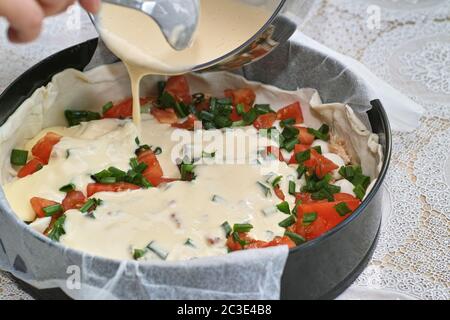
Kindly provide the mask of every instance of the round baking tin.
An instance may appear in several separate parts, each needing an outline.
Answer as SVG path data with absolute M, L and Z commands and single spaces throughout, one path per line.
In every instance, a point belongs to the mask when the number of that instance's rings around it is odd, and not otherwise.
M 372 131 L 378 135 L 384 152 L 384 159 L 381 171 L 376 183 L 359 208 L 347 219 L 335 228 L 318 238 L 305 244 L 290 250 L 281 281 L 281 299 L 333 299 L 345 290 L 358 276 L 363 271 L 371 257 L 377 241 L 381 223 L 382 185 L 389 165 L 391 153 L 391 132 L 387 116 L 380 101 L 367 99 L 365 104 Z M 364 97 L 353 84 L 361 82 L 356 75 L 352 74 L 339 62 L 328 58 L 313 49 L 292 43 L 287 43 L 276 50 L 266 58 L 239 71 L 248 79 L 274 85 L 287 90 L 292 90 L 298 87 L 312 87 L 328 93 L 323 98 L 324 102 L 344 101 L 347 96 L 357 97 L 355 101 L 355 112 L 359 111 Z M 49 57 L 28 70 L 12 83 L 0 96 L 0 125 L 3 125 L 8 118 L 36 89 L 49 83 L 54 75 L 68 68 L 83 70 L 90 62 L 97 47 L 98 39 L 93 39 L 64 50 Z M 21 228 L 27 228 L 27 241 L 38 241 L 46 244 L 46 250 L 62 250 L 61 245 L 31 231 L 25 224 L 14 217 L 4 208 L 0 208 L 7 222 L 19 224 Z M 53 299 L 68 298 L 60 289 L 39 290 L 20 280 L 21 285 L 36 298 Z M 324 87 L 330 84 L 317 81 L 317 73 L 324 79 L 340 78 L 334 83 L 335 91 Z M 101 258 L 101 263 L 114 264 L 118 261 Z M 76 250 L 65 249 L 75 256 L 82 254 Z M 352 101 L 348 104 L 353 107 Z

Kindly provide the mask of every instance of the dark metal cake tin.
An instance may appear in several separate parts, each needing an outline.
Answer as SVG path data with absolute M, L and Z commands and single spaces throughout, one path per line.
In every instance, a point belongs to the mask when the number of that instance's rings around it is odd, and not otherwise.
M 239 72 L 249 79 L 277 86 L 283 89 L 291 90 L 300 87 L 310 87 L 318 90 L 324 102 L 347 102 L 358 114 L 365 113 L 364 118 L 370 122 L 372 131 L 378 135 L 383 148 L 384 158 L 381 172 L 374 187 L 358 209 L 349 218 L 332 230 L 318 238 L 303 245 L 290 250 L 281 281 L 281 299 L 333 299 L 348 287 L 364 269 L 371 257 L 376 244 L 381 222 L 382 185 L 389 165 L 391 150 L 391 133 L 389 123 L 381 102 L 365 96 L 364 82 L 337 61 L 328 58 L 313 49 L 292 43 L 287 43 L 277 49 L 263 60 L 243 68 Z M 68 68 L 83 70 L 89 63 L 97 47 L 98 39 L 93 39 L 57 53 L 39 63 L 27 71 L 10 85 L 0 96 L 0 126 L 4 123 L 8 118 L 35 90 L 51 81 L 52 76 Z M 23 286 L 37 298 L 61 298 L 66 297 L 60 289 L 38 290 L 23 282 Z M 44 248 L 43 252 L 55 258 L 60 250 L 57 246 L 45 244 L 43 239 L 30 231 L 25 241 L 40 242 Z M 2 223 L 24 224 L 1 207 Z M 102 263 L 117 263 L 103 258 Z M 43 263 L 48 263 L 47 259 L 42 259 Z M 326 79 L 334 79 L 331 83 Z

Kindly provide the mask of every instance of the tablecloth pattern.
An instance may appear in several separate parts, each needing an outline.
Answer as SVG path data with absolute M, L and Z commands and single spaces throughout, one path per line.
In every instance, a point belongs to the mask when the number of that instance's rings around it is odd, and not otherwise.
M 390 169 L 384 185 L 386 195 L 383 201 L 383 224 L 379 242 L 369 266 L 351 287 L 339 298 L 349 299 L 450 299 L 450 63 L 450 0 L 309 0 L 308 13 L 301 28 L 304 33 L 331 48 L 361 61 L 377 75 L 425 107 L 426 112 L 422 118 L 420 127 L 412 133 L 394 132 L 393 156 Z M 21 46 L 8 44 L 3 33 L 0 37 L 0 54 L 1 60 L 0 91 L 22 72 L 45 57 L 66 47 L 93 37 L 96 33 L 85 14 L 73 6 L 68 13 L 49 19 L 39 40 L 31 45 Z M 0 273 L 0 299 L 31 299 L 29 295 L 23 291 L 4 273 Z M 6 23 L 0 20 L 0 29 L 5 31 Z

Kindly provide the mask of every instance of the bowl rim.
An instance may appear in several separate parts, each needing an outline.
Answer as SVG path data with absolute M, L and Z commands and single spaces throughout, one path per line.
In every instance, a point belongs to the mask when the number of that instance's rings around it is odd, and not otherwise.
M 233 56 L 237 54 L 249 46 L 258 39 L 258 38 L 264 31 L 270 27 L 285 6 L 288 0 L 278 0 L 279 2 L 273 13 L 263 26 L 249 39 L 239 46 L 228 53 L 224 55 L 210 61 L 197 65 L 192 66 L 185 72 L 192 72 L 201 70 L 206 69 L 219 63 L 224 61 Z M 101 38 L 101 34 L 96 22 L 95 23 L 96 17 L 91 13 L 87 13 L 93 25 L 99 34 L 99 38 Z
M 346 227 L 359 217 L 378 192 L 384 182 L 390 164 L 392 149 L 392 133 L 387 114 L 380 100 L 371 100 L 372 110 L 376 110 L 381 121 L 381 125 L 384 132 L 385 142 L 383 158 L 383 164 L 375 184 L 357 209 L 353 214 L 338 225 L 317 238 L 296 247 L 289 249 L 289 256 L 292 254 L 297 254 L 313 246 L 318 246 Z M 0 213 L 6 214 L 16 222 L 22 228 L 27 230 L 33 237 L 51 247 L 83 257 L 96 259 L 100 262 L 115 263 L 119 265 L 124 262 L 137 264 L 142 267 L 154 265 L 168 265 L 185 264 L 193 260 L 167 261 L 141 261 L 111 258 L 93 254 L 66 246 L 58 242 L 53 241 L 42 234 L 29 227 L 27 223 L 19 219 L 15 213 L 4 195 L 3 189 L 0 185 L 0 192 L 5 198 L 6 202 L 6 210 L 0 210 Z M 34 65 L 25 71 L 10 84 L 0 95 L 0 103 L 9 92 L 19 83 L 31 73 L 36 71 L 39 67 L 53 62 L 56 57 L 98 42 L 98 38 L 94 38 L 62 50 L 53 54 Z M 22 97 L 21 101 L 14 105 L 13 110 L 9 110 L 8 114 L 3 122 L 0 122 L 1 127 L 23 102 L 31 96 L 32 92 L 26 96 Z M 44 81 L 47 85 L 54 75 L 46 77 Z M 79 63 L 84 64 L 83 68 L 88 64 L 90 59 L 87 62 L 84 60 Z M 195 260 L 208 259 L 212 257 L 201 257 Z

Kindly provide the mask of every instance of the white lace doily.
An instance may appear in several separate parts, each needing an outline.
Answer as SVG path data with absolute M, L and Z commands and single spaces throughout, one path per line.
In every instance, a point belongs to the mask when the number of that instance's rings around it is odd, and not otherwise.
M 360 60 L 377 75 L 425 107 L 427 111 L 421 120 L 421 125 L 416 131 L 409 133 L 394 132 L 393 155 L 385 186 L 388 192 L 384 200 L 382 233 L 372 261 L 353 286 L 340 298 L 389 298 L 450 299 L 450 239 L 449 235 L 450 227 L 450 2 L 446 0 L 322 0 L 317 1 L 303 28 L 303 32 L 331 48 Z M 378 28 L 370 28 L 371 14 L 379 12 L 381 19 Z
M 301 30 L 306 34 L 331 48 L 360 60 L 379 76 L 426 108 L 420 128 L 410 133 L 394 133 L 393 155 L 390 170 L 384 186 L 387 190 L 383 205 L 383 223 L 381 236 L 372 261 L 353 286 L 339 298 L 346 299 L 450 299 L 450 239 L 449 235 L 450 225 L 450 0 L 316 0 Z M 16 46 L 7 43 L 4 36 L 0 36 L 0 56 L 7 64 L 3 63 L 0 78 L 0 91 L 23 71 L 50 54 L 68 46 L 93 37 L 96 33 L 85 15 L 79 16 L 75 8 L 71 13 L 49 20 L 46 24 L 45 32 L 38 41 L 28 46 Z M 22 299 L 30 297 L 23 292 L 5 275 L 0 272 L 0 299 Z M 0 21 L 0 29 L 4 30 L 6 24 Z

